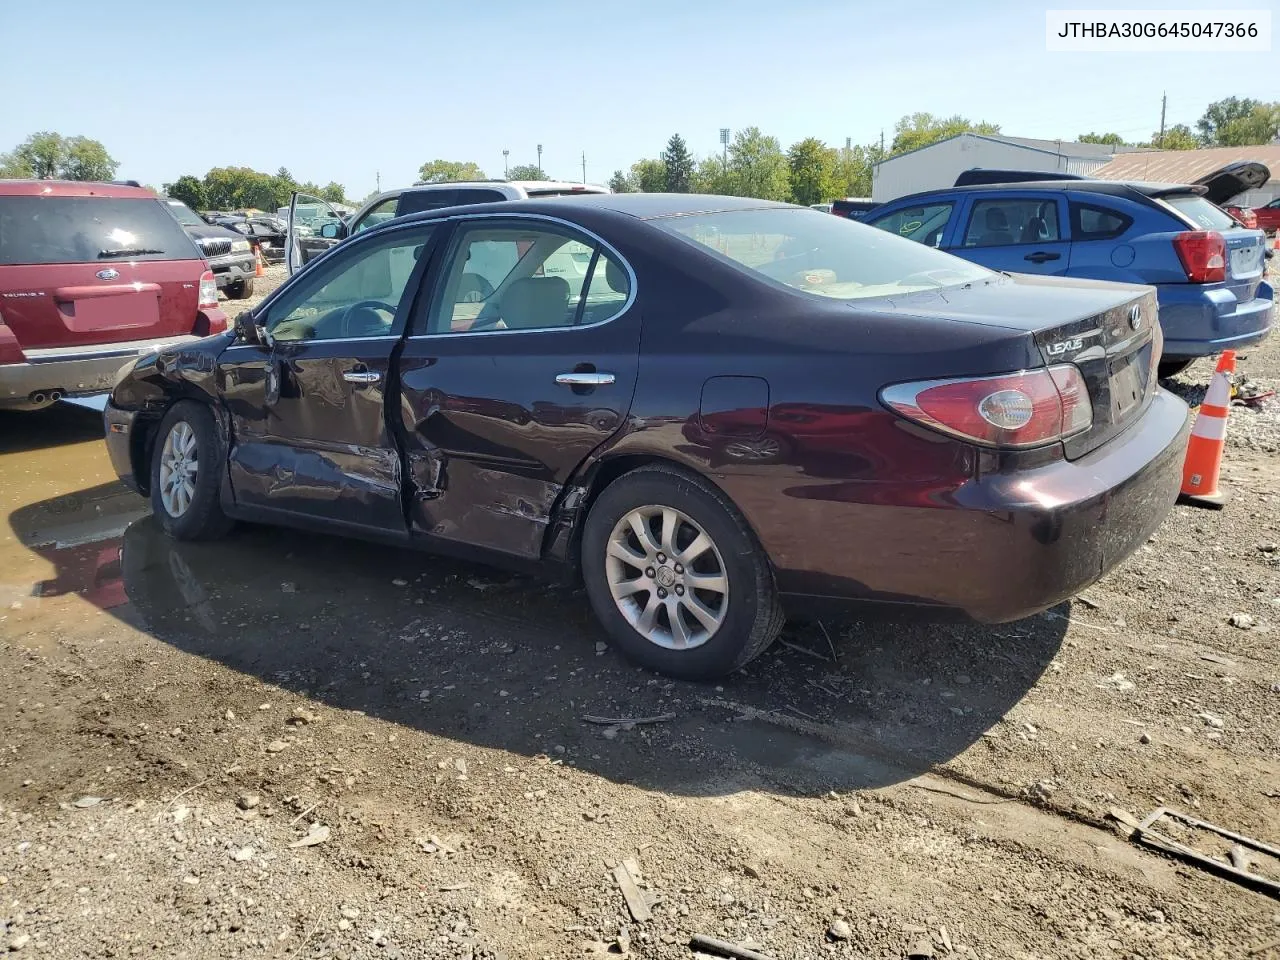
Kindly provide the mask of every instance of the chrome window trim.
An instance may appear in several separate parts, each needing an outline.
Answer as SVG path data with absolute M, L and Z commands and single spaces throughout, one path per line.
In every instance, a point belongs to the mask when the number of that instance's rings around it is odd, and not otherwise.
M 612 322 L 632 308 L 637 297 L 638 282 L 635 272 L 628 260 L 609 242 L 589 228 L 565 219 L 545 214 L 518 212 L 501 212 L 489 213 L 479 212 L 471 214 L 440 217 L 439 221 L 447 221 L 458 225 L 455 230 L 473 221 L 482 220 L 528 220 L 557 224 L 590 238 L 617 261 L 625 269 L 629 283 L 629 295 L 619 309 L 605 319 L 588 324 L 516 330 L 451 331 L 435 333 L 410 334 L 406 339 L 411 341 L 428 340 L 443 338 L 476 337 L 498 335 L 568 332 L 595 328 Z

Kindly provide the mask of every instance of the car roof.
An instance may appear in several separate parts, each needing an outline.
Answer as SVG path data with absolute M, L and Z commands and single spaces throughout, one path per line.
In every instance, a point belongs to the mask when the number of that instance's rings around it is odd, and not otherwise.
M 639 220 L 651 220 L 688 215 L 762 209 L 792 209 L 818 214 L 807 207 L 749 198 L 697 194 L 613 193 L 607 194 L 580 194 L 569 197 L 552 197 L 459 205 L 415 213 L 387 220 L 370 229 L 379 230 L 391 228 L 398 224 L 431 219 L 444 219 L 463 214 L 487 214 L 518 213 L 571 218 L 584 210 L 629 216 Z
M 992 184 L 981 184 L 947 187 L 906 195 L 885 202 L 884 206 L 899 203 L 904 200 L 917 200 L 940 195 L 1023 192 L 1030 190 L 1051 190 L 1055 192 L 1078 192 L 1132 198 L 1135 193 L 1143 197 L 1151 199 L 1173 194 L 1203 194 L 1207 189 L 1201 185 L 1160 183 L 1141 181 L 1061 180 L 1041 181 L 1021 181 Z
M 393 193 L 413 191 L 446 190 L 462 188 L 488 188 L 492 189 L 506 187 L 516 188 L 525 192 L 560 191 L 583 191 L 600 192 L 607 191 L 607 187 L 579 182 L 555 181 L 528 181 L 480 180 L 478 181 L 452 181 L 437 183 L 416 183 Z
M 35 196 L 90 197 L 145 199 L 156 199 L 155 193 L 145 188 L 121 184 L 90 181 L 28 180 L 0 180 L 0 196 Z

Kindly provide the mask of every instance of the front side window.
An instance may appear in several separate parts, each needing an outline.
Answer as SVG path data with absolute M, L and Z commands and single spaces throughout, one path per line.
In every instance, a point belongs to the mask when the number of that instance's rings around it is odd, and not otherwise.
M 630 296 L 630 277 L 616 258 L 594 242 L 548 224 L 482 223 L 461 227 L 445 266 L 443 287 L 427 321 L 426 331 L 432 333 L 508 330 L 552 329 L 602 322 L 619 313 Z
M 149 197 L 134 199 L 94 197 L 12 196 L 0 198 L 0 264 L 100 263 L 107 265 L 114 261 L 195 260 L 201 256 L 182 226 L 160 201 Z
M 865 222 L 887 232 L 930 246 L 936 247 L 940 245 L 945 228 L 955 205 L 950 200 L 925 205 L 903 208 L 881 217 L 867 217 Z
M 406 292 L 409 279 L 428 242 L 431 227 L 406 231 L 397 231 L 368 243 L 362 243 L 300 275 L 296 283 L 272 304 L 266 326 L 273 339 L 284 342 L 399 335 L 395 322 L 399 303 Z
M 1061 239 L 1056 199 L 999 198 L 976 201 L 973 205 L 964 240 L 964 247 L 980 247 L 1053 242 Z
M 648 222 L 730 261 L 745 272 L 781 286 L 824 297 L 851 300 L 894 295 L 988 280 L 997 276 L 985 268 L 869 225 L 807 209 L 783 208 L 743 210 L 655 219 Z

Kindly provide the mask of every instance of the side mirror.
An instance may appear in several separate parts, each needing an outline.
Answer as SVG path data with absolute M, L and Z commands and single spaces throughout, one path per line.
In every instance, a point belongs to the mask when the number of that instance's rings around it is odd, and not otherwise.
M 340 231 L 340 224 L 332 222 L 328 222 L 321 226 L 321 237 L 328 239 L 338 239 Z
M 247 344 L 256 345 L 260 344 L 257 327 L 253 322 L 251 311 L 243 311 L 234 317 L 234 331 L 237 339 Z

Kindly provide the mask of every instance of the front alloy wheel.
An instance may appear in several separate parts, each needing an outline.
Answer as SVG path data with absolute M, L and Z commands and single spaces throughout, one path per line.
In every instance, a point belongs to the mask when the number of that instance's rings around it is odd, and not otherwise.
M 171 428 L 165 439 L 160 458 L 160 496 L 166 512 L 175 519 L 182 517 L 190 507 L 195 495 L 198 466 L 198 443 L 194 431 L 186 420 L 178 420 Z

